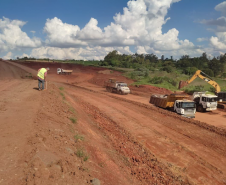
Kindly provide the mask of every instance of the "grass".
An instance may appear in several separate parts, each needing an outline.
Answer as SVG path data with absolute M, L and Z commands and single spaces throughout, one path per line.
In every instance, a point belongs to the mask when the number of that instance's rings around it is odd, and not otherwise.
M 76 153 L 77 157 L 82 158 L 83 158 L 83 161 L 87 161 L 89 158 L 89 156 L 85 153 L 87 152 L 84 152 L 82 148 L 78 148 L 80 149 L 77 149 Z
M 196 91 L 208 91 L 214 93 L 215 91 L 215 89 L 209 84 L 203 80 L 199 78 L 196 78 L 195 80 L 185 87 L 181 89 L 185 91 L 185 92 L 192 93 Z M 216 78 L 212 79 L 217 82 L 221 88 L 221 91 L 226 91 L 226 81 L 222 79 Z
M 59 88 L 62 92 L 64 89 L 64 87 L 59 87 Z
M 75 134 L 75 131 L 72 125 L 69 125 L 69 129 L 71 133 Z
M 76 122 L 77 124 L 77 119 L 73 117 L 68 118 L 72 121 L 71 122 L 75 124 Z
M 63 100 L 65 100 L 65 96 L 64 93 L 60 92 L 61 97 L 62 95 Z
M 70 107 L 69 110 L 71 112 L 74 114 L 76 113 L 74 108 L 72 107 Z
M 100 163 L 98 163 L 99 166 L 103 168 L 107 165 L 103 162 Z
M 167 73 L 166 71 L 160 71 L 156 70 L 150 72 L 148 77 L 143 77 L 137 76 L 136 80 L 137 81 L 130 85 L 150 85 L 162 88 L 168 89 L 172 91 L 178 91 L 179 82 L 181 81 L 185 81 L 191 78 L 190 77 L 190 76 L 183 74 L 182 75 L 180 70 L 176 70 L 171 73 Z M 195 80 L 185 87 L 181 89 L 190 94 L 194 92 L 195 91 L 205 91 L 214 92 L 215 90 L 211 85 L 207 83 L 203 80 L 197 77 Z M 221 91 L 226 91 L 226 80 L 225 80 L 218 78 L 216 78 L 212 79 L 217 82 L 221 88 Z M 130 78 L 131 74 L 131 72 L 127 72 L 123 75 Z M 164 79 L 161 81 L 157 82 L 158 77 Z M 156 78 L 154 81 L 153 78 Z M 171 82 L 174 81 L 173 83 Z
M 76 134 L 74 137 L 74 138 L 77 142 L 79 140 L 84 141 L 84 136 L 82 135 Z

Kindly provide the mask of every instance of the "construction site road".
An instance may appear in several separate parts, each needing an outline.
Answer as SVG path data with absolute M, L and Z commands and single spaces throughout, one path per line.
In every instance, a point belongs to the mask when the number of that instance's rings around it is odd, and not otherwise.
M 77 66 L 73 70 L 75 74 L 68 76 L 59 76 L 50 71 L 48 78 L 48 90 L 40 92 L 36 90 L 37 82 L 33 80 L 25 79 L 1 80 L 0 96 L 0 118 L 1 140 L 0 145 L 3 150 L 0 154 L 2 166 L 0 170 L 0 184 L 19 184 L 49 184 L 54 183 L 63 184 L 71 184 L 77 180 L 78 184 L 91 183 L 93 178 L 97 178 L 104 184 L 226 184 L 226 136 L 223 122 L 218 125 L 184 118 L 172 112 L 149 105 L 148 92 L 139 92 L 139 88 L 133 94 L 124 96 L 107 92 L 99 83 L 97 78 L 106 78 L 114 76 L 124 79 L 118 73 L 112 74 L 103 74 L 98 73 L 101 69 Z M 89 158 L 86 162 L 78 157 L 77 152 L 80 147 L 88 154 Z M 218 110 L 217 114 L 207 113 L 208 116 L 225 118 L 224 112 Z M 45 64 L 36 64 L 25 64 L 36 70 Z M 70 123 L 74 115 L 76 124 Z M 51 66 L 52 71 L 60 65 Z M 80 134 L 84 139 L 76 139 Z

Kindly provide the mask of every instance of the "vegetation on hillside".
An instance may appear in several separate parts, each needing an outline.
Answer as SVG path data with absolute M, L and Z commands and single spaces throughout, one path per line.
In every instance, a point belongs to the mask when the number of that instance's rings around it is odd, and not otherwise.
M 192 58 L 188 55 L 184 55 L 178 60 L 174 60 L 172 55 L 169 60 L 169 58 L 164 58 L 163 54 L 160 60 L 156 55 L 152 54 L 131 54 L 133 55 L 120 54 L 115 50 L 110 52 L 105 56 L 104 60 L 98 61 L 90 60 L 92 61 L 76 60 L 59 60 L 41 59 L 44 60 L 58 62 L 73 63 L 92 66 L 99 66 L 108 68 L 124 72 L 126 77 L 130 78 L 136 81 L 134 84 L 136 85 L 145 84 L 149 84 L 160 87 L 166 88 L 172 90 L 178 90 L 178 85 L 180 80 L 186 80 L 192 75 L 199 69 L 211 77 L 220 85 L 222 90 L 226 90 L 226 85 L 225 81 L 226 75 L 226 54 L 217 57 L 211 58 L 213 59 L 208 58 L 206 53 L 203 53 L 200 57 L 196 57 Z M 214 88 L 200 79 L 197 79 L 189 85 L 183 89 L 187 92 L 198 91 L 205 91 L 203 90 L 214 92 Z M 35 60 L 37 59 L 24 57 L 18 60 Z

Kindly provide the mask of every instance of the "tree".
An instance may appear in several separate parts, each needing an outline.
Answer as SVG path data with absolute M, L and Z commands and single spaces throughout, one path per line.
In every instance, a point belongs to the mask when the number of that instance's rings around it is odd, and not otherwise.
M 219 60 L 218 60 L 214 57 L 209 63 L 209 68 L 212 69 L 213 72 L 215 77 L 219 75 L 221 73 L 223 73 L 223 64 L 221 64 Z

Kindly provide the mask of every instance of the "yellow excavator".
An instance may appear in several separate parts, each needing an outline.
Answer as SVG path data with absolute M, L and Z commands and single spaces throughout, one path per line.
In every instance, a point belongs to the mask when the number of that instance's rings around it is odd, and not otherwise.
M 179 85 L 179 89 L 180 89 L 189 84 L 193 81 L 198 77 L 202 79 L 206 82 L 208 83 L 215 88 L 215 93 L 218 97 L 218 108 L 221 108 L 226 109 L 226 105 L 223 104 L 226 104 L 226 92 L 221 92 L 221 88 L 220 88 L 219 84 L 212 79 L 206 74 L 200 70 L 197 70 L 195 73 L 189 80 L 185 81 L 180 81 Z

